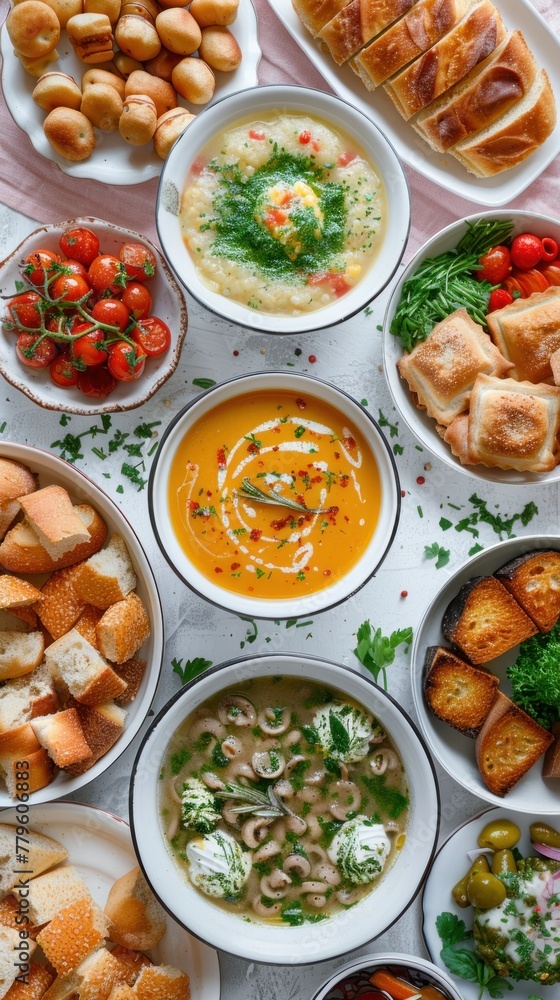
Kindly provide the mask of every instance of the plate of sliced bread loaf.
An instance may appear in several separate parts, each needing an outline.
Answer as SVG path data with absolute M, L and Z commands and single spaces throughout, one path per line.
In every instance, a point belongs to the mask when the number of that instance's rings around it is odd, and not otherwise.
M 509 809 L 549 815 L 557 814 L 560 789 L 560 688 L 558 669 L 560 653 L 560 535 L 515 537 L 481 552 L 450 577 L 429 606 L 415 634 L 411 662 L 414 702 L 424 734 L 435 756 L 456 781 L 481 798 L 498 805 L 506 796 Z
M 269 0 L 271 7 L 335 92 L 374 120 L 406 162 L 433 181 L 467 199 L 489 206 L 503 205 L 517 196 L 544 170 L 560 150 L 560 129 L 556 125 L 555 93 L 560 93 L 560 41 L 528 0 L 510 0 L 494 4 L 489 0 L 358 0 L 291 0 Z
M 125 750 L 147 715 L 159 678 L 163 649 L 162 610 L 153 574 L 137 537 L 118 507 L 86 476 L 58 458 L 25 445 L 2 443 L 0 450 L 0 779 L 0 806 L 9 805 L 23 790 L 35 804 L 72 792 L 99 775 Z M 20 779 L 20 761 L 26 761 L 27 778 Z
M 24 835 L 21 830 L 21 815 L 14 809 L 4 810 L 0 827 L 0 883 L 3 898 L 0 904 L 0 995 L 8 1000 L 66 1000 L 72 996 L 111 1000 L 214 1000 L 220 994 L 220 977 L 217 953 L 191 936 L 160 907 L 137 865 L 128 824 L 108 812 L 83 804 L 60 802 L 31 808 Z M 19 950 L 21 968 L 14 964 L 14 950 Z M 16 981 L 27 973 L 27 983 Z

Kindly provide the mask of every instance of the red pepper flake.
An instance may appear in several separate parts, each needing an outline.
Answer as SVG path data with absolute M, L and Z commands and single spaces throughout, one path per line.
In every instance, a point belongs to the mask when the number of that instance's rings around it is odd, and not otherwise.
M 275 426 L 273 429 L 274 432 L 276 433 L 280 433 L 281 431 L 281 427 L 279 426 Z
M 344 475 L 340 477 L 339 483 L 342 489 L 348 486 L 349 482 L 349 477 L 346 473 Z
M 255 454 L 259 453 L 259 449 L 258 446 L 251 442 L 248 446 L 247 448 L 247 452 L 251 454 Z
M 233 349 L 233 356 L 238 357 L 239 355 L 239 350 L 235 349 L 234 351 Z
M 298 477 L 305 478 L 307 475 L 307 471 L 305 470 L 299 470 L 298 473 Z
M 196 471 L 196 465 L 192 464 L 189 464 L 188 467 L 190 471 Z
M 534 907 L 534 912 L 536 913 L 540 913 L 541 909 L 541 907 L 537 905 L 537 906 Z
M 334 454 L 335 459 L 338 460 L 340 459 L 340 453 L 337 451 L 335 451 Z
M 406 590 L 402 590 L 400 596 L 402 598 L 406 598 L 408 595 L 408 591 Z
M 307 404 L 305 400 L 301 398 L 296 398 L 296 405 L 302 410 L 306 408 Z
M 207 498 L 210 499 L 213 495 L 212 491 L 209 491 L 209 489 L 206 493 Z
M 315 152 L 317 152 L 321 149 L 319 140 L 313 140 L 312 143 L 312 147 Z
M 401 491 L 401 497 L 405 498 L 404 497 L 406 496 L 406 492 L 403 488 Z
M 187 501 L 187 506 L 189 510 L 193 511 L 199 509 L 200 505 L 197 501 L 192 500 L 188 500 L 190 501 Z
M 248 589 L 249 592 L 253 592 L 254 591 L 254 587 L 253 586 L 249 586 Z
M 345 515 L 344 518 L 344 519 L 348 524 L 349 522 L 349 516 Z
M 306 572 L 310 572 L 310 566 L 308 565 L 307 564 L 304 568 L 304 569 Z
M 220 567 L 215 567 L 214 572 L 218 574 L 222 573 L 223 571 L 224 570 Z
M 234 571 L 240 568 L 241 564 L 238 562 L 233 562 L 230 567 L 232 571 Z
M 248 134 L 251 139 L 257 140 L 261 140 L 261 141 L 265 139 L 265 132 L 261 129 L 257 130 L 253 129 L 250 129 Z
M 310 482 L 314 484 L 323 482 L 322 481 L 322 477 L 321 475 L 318 475 L 310 479 Z
M 317 359 L 315 355 L 311 354 L 308 358 L 309 363 L 313 364 L 316 363 Z
M 217 452 L 217 463 L 219 469 L 226 469 L 226 457 L 224 448 L 219 448 Z
M 301 494 L 300 494 L 296 496 L 296 502 L 302 505 L 304 504 L 305 500 L 304 496 Z M 301 517 L 300 519 L 300 524 L 301 522 Z
M 292 518 L 289 514 L 288 516 L 283 519 L 274 520 L 269 524 L 273 530 L 278 531 L 283 529 L 291 522 Z
M 260 540 L 262 534 L 262 530 L 260 529 L 255 529 L 257 528 L 251 530 L 250 535 L 250 540 L 255 542 Z
M 279 447 L 277 444 L 275 447 L 274 445 L 272 449 L 274 453 L 275 452 L 279 451 Z
M 417 476 L 416 482 L 418 485 L 422 485 L 425 484 L 425 477 L 421 476 L 419 476 L 418 478 Z
M 356 442 L 353 436 L 349 435 L 342 440 L 344 444 L 347 449 L 352 450 L 356 448 Z
M 299 138 L 299 142 L 304 145 L 309 144 L 311 140 L 311 133 L 307 130 L 305 130 L 300 133 Z
M 331 570 L 329 569 L 327 569 L 323 571 L 323 575 L 328 577 L 329 576 L 331 575 Z

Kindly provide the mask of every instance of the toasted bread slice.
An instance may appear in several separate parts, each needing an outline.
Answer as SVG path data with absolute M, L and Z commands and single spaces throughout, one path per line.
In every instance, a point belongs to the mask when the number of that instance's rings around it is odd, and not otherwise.
M 480 730 L 495 698 L 499 682 L 498 678 L 489 672 L 472 666 L 459 658 L 449 650 L 442 647 L 430 647 L 427 651 L 424 669 L 424 691 L 426 699 L 435 716 L 469 737 L 475 737 Z
M 75 511 L 67 491 L 61 486 L 54 484 L 29 494 L 18 498 L 28 522 L 36 533 L 41 544 L 46 550 L 51 558 L 55 561 L 72 551 L 79 545 L 89 541 L 89 534 L 78 514 Z
M 37 609 L 38 616 L 44 626 L 53 638 L 57 639 L 68 632 L 73 627 L 85 610 L 86 604 L 78 594 L 74 586 L 76 578 L 80 571 L 81 564 L 54 572 L 41 589 L 42 602 Z
M 55 917 L 57 913 L 79 899 L 91 899 L 91 894 L 82 876 L 74 866 L 66 865 L 51 872 L 46 873 L 32 879 L 27 887 L 21 889 L 15 886 L 12 892 L 19 898 L 27 898 L 29 902 L 28 915 L 33 924 L 39 926 L 47 923 Z
M 98 551 L 104 543 L 107 535 L 107 527 L 97 512 L 88 505 L 77 505 L 74 509 L 88 533 L 88 540 L 79 544 L 59 558 L 53 559 L 42 545 L 37 534 L 26 520 L 19 522 L 10 529 L 0 544 L 0 564 L 13 573 L 49 573 L 72 565 L 87 558 Z
M 139 951 L 148 950 L 156 945 L 163 937 L 166 931 L 166 917 L 163 909 L 154 896 L 139 867 L 138 866 L 116 881 L 110 891 L 105 907 L 105 912 L 110 922 L 109 934 L 112 941 L 127 948 Z
M 67 772 L 75 776 L 82 774 L 88 770 L 111 748 L 122 733 L 126 716 L 126 712 L 111 701 L 95 706 L 83 705 L 71 699 L 70 703 L 77 713 L 85 740 L 91 752 L 89 756 L 83 760 L 72 764 L 66 767 Z
M 100 704 L 122 694 L 126 689 L 126 682 L 116 674 L 107 662 L 80 634 L 77 630 L 73 629 L 48 647 L 45 653 L 45 660 L 53 678 L 55 685 L 67 689 L 77 701 L 90 705 Z
M 546 751 L 543 766 L 543 778 L 560 778 L 560 721 L 553 725 L 551 731 L 554 738 L 554 741 Z
M 6 630 L 0 632 L 0 682 L 27 674 L 36 668 L 42 660 L 44 648 L 44 640 L 41 632 L 22 633 L 17 631 Z
M 92 752 L 85 739 L 78 714 L 75 709 L 69 708 L 51 715 L 32 720 L 31 725 L 38 739 L 58 768 L 64 768 L 92 757 Z
M 67 858 L 68 851 L 60 843 L 49 837 L 31 830 L 26 835 L 29 844 L 23 845 L 17 839 L 15 826 L 7 824 L 0 824 L 0 892 L 4 893 L 9 892 L 19 879 L 15 872 L 18 867 L 29 869 L 31 878 L 37 877 L 46 871 Z M 24 867 L 16 864 L 16 855 L 22 853 L 22 846 L 27 848 L 24 852 L 26 859 Z
M 90 899 L 82 897 L 60 910 L 37 936 L 37 942 L 43 950 L 47 959 L 60 976 L 73 970 L 93 951 L 103 945 L 108 934 L 109 921 L 101 908 Z
M 127 595 L 125 599 L 114 604 L 105 611 L 97 626 L 96 632 L 101 652 L 106 658 L 117 664 L 123 663 L 133 657 L 150 635 L 150 623 L 148 615 L 144 606 L 137 594 L 133 592 Z
M 56 712 L 59 707 L 58 697 L 54 688 L 50 674 L 45 664 L 41 664 L 33 671 L 21 677 L 6 681 L 0 688 L 0 733 L 20 726 L 34 718 Z
M 6 995 L 4 1000 L 42 1000 L 45 993 L 53 981 L 54 977 L 50 971 L 44 966 L 31 961 L 27 982 L 15 981 Z
M 501 655 L 524 640 L 536 634 L 537 630 L 531 620 L 499 581 L 493 577 L 477 577 L 467 582 L 448 606 L 443 616 L 442 629 L 444 636 L 474 664 L 483 664 Z
M 0 609 L 9 609 L 25 607 L 41 600 L 42 596 L 40 591 L 30 583 L 15 576 L 6 574 L 0 576 Z
M 143 953 L 138 951 L 129 949 L 118 944 L 112 951 L 113 957 L 117 958 L 127 973 L 127 977 L 126 981 L 129 987 L 132 987 L 136 981 L 144 965 L 153 965 L 151 959 Z
M 512 703 L 506 704 L 509 699 L 500 701 L 494 713 L 483 727 L 476 741 L 476 757 L 481 776 L 488 788 L 496 795 L 505 796 L 540 758 L 554 741 L 553 735 L 544 729 L 522 710 Z
M 101 609 L 96 608 L 92 605 L 86 604 L 80 617 L 76 622 L 74 628 L 99 652 L 99 644 L 97 638 L 96 627 L 103 614 Z
M 86 602 L 103 609 L 123 599 L 136 587 L 137 579 L 125 542 L 120 535 L 113 535 L 108 545 L 85 562 L 76 583 L 78 592 Z
M 541 632 L 548 632 L 556 623 L 560 615 L 560 550 L 542 550 L 523 555 L 501 567 L 495 575 L 513 596 Z
M 151 966 L 143 968 L 134 987 L 135 994 L 138 1000 L 190 1000 L 190 983 L 188 975 L 177 969 L 167 966 Z
M 135 698 L 140 688 L 147 664 L 146 660 L 133 658 L 119 665 L 115 669 L 117 674 L 127 683 L 127 688 L 125 692 L 114 699 L 116 704 L 120 706 L 125 706 L 132 702 Z
M 27 494 L 34 492 L 37 488 L 37 480 L 35 475 L 30 471 L 28 467 L 18 462 L 4 458 L 0 458 L 0 504 L 5 504 Z

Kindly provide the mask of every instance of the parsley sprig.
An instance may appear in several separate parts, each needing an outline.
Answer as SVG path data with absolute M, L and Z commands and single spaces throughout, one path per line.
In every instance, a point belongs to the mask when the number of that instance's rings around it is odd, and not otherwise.
M 195 657 L 194 659 L 188 660 L 183 664 L 183 658 L 179 659 L 172 659 L 173 672 L 179 676 L 183 685 L 187 683 L 195 677 L 207 669 L 212 665 L 212 661 L 207 660 L 202 657 Z
M 386 668 L 394 662 L 397 647 L 402 644 L 411 645 L 414 630 L 410 627 L 392 632 L 389 637 L 383 635 L 381 628 L 373 629 L 370 621 L 366 620 L 357 630 L 357 645 L 353 652 L 361 663 L 371 672 L 377 684 L 380 673 L 382 677 L 383 688 L 387 691 L 387 677 Z
M 435 568 L 439 569 L 447 565 L 450 559 L 450 551 L 441 546 L 436 541 L 430 545 L 425 545 L 424 550 L 426 558 L 431 559 L 436 558 Z
M 479 987 L 479 1000 L 487 990 L 491 998 L 503 998 L 505 989 L 512 991 L 514 986 L 505 979 L 495 974 L 494 970 L 483 961 L 477 957 L 473 950 L 466 948 L 457 948 L 456 946 L 472 938 L 472 931 L 467 930 L 465 923 L 455 915 L 449 912 L 443 912 L 436 919 L 436 927 L 443 946 L 439 956 L 452 974 L 475 984 Z

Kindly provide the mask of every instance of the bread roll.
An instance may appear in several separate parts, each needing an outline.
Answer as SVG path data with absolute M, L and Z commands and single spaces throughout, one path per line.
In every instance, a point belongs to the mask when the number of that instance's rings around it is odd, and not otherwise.
M 89 85 L 84 92 L 80 109 L 95 127 L 107 132 L 114 131 L 118 128 L 123 109 L 123 101 L 115 88 L 109 84 L 101 83 L 95 83 Z
M 143 145 L 150 141 L 154 135 L 157 123 L 157 114 L 155 105 L 152 99 L 144 95 L 134 95 L 124 99 L 123 110 L 119 123 L 119 132 L 126 142 L 133 145 Z
M 178 107 L 166 112 L 159 118 L 157 124 L 153 139 L 156 152 L 160 158 L 165 159 L 174 143 L 187 127 L 195 116 L 182 107 Z
M 83 9 L 85 13 L 105 14 L 109 19 L 112 25 L 116 24 L 121 11 L 121 0 L 84 0 L 83 5 Z
M 140 62 L 154 58 L 159 53 L 162 43 L 154 25 L 144 18 L 137 15 L 125 15 L 119 19 L 115 31 L 115 37 L 118 45 L 123 53 Z
M 72 77 L 60 72 L 51 72 L 43 75 L 37 82 L 32 95 L 34 101 L 44 110 L 49 112 L 58 107 L 64 107 L 79 110 L 82 98 L 81 90 Z
M 226 27 L 205 27 L 202 31 L 202 38 L 199 48 L 200 57 L 213 69 L 224 72 L 231 72 L 239 66 L 242 58 L 242 52 L 236 39 Z
M 83 7 L 82 0 L 44 0 L 42 1 L 52 8 L 58 19 L 61 28 L 65 28 L 69 19 L 77 14 L 82 13 Z
M 121 7 L 121 16 L 129 14 L 141 16 L 154 24 L 160 9 L 154 0 L 130 0 L 130 2 L 124 2 Z
M 125 83 L 125 97 L 142 94 L 151 98 L 155 105 L 158 118 L 167 111 L 177 107 L 177 95 L 173 86 L 156 76 L 142 70 L 133 72 Z
M 192 0 L 189 10 L 201 28 L 215 25 L 226 26 L 230 25 L 236 20 L 239 4 L 239 0 Z
M 121 52 L 117 52 L 114 56 L 113 62 L 118 72 L 121 73 L 123 79 L 126 80 L 133 71 L 143 69 L 143 63 Z
M 113 37 L 111 23 L 105 14 L 85 13 L 70 18 L 67 24 L 67 30 L 70 41 L 78 57 L 88 63 L 99 63 L 113 60 Z
M 82 91 L 85 91 L 86 87 L 93 84 L 103 84 L 111 86 L 115 89 L 121 98 L 124 99 L 125 93 L 125 81 L 121 78 L 103 68 L 96 67 L 86 70 L 82 77 Z
M 55 108 L 46 118 L 43 126 L 46 137 L 57 153 L 65 159 L 76 162 L 88 159 L 95 147 L 95 135 L 93 127 L 89 120 L 80 111 L 66 108 Z
M 27 57 L 14 49 L 14 54 L 20 61 L 25 71 L 35 78 L 39 78 L 49 69 L 47 68 L 59 59 L 59 55 L 56 49 L 48 53 L 44 56 L 35 59 Z
M 156 18 L 157 32 L 163 45 L 172 52 L 186 56 L 190 55 L 196 51 L 200 45 L 202 36 L 200 27 L 188 11 L 178 8 L 161 11 Z
M 26 1 L 11 9 L 6 20 L 6 26 L 10 39 L 16 50 L 26 57 L 34 59 L 42 57 L 54 50 L 60 38 L 60 25 L 57 17 L 52 8 L 37 0 L 24 0 Z
M 215 88 L 215 78 L 211 69 L 202 59 L 189 57 L 181 60 L 172 72 L 172 83 L 178 94 L 186 100 L 194 104 L 206 104 L 212 99 Z
M 145 69 L 151 74 L 164 80 L 170 84 L 172 81 L 172 73 L 174 68 L 180 62 L 182 57 L 179 54 L 173 53 L 163 46 L 159 53 L 154 59 L 144 62 Z

